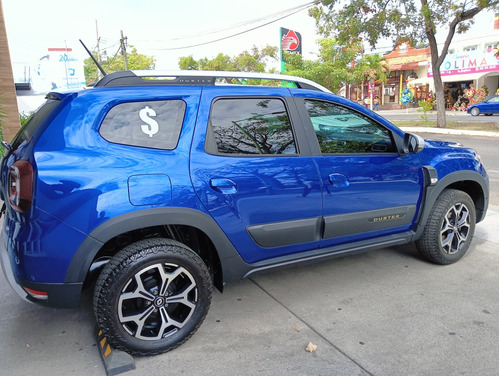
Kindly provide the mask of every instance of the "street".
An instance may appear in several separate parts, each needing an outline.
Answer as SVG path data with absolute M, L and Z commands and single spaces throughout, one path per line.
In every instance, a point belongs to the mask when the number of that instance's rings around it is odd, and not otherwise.
M 481 155 L 490 176 L 491 194 L 490 207 L 486 220 L 477 225 L 475 238 L 467 255 L 457 263 L 447 266 L 434 265 L 422 260 L 413 244 L 381 249 L 305 266 L 300 266 L 258 274 L 249 279 L 227 285 L 223 294 L 216 292 L 207 318 L 197 333 L 182 346 L 168 353 L 154 357 L 135 358 L 136 369 L 123 374 L 132 376 L 148 374 L 169 375 L 335 375 L 344 376 L 375 375 L 379 376 L 422 375 L 442 376 L 457 375 L 498 375 L 498 342 L 499 338 L 498 301 L 498 138 L 424 134 L 424 137 L 455 141 L 476 149 Z M 0 275 L 0 375 L 18 376 L 59 375 L 106 375 L 96 344 L 91 291 L 86 291 L 79 309 L 63 310 L 45 308 L 22 302 Z M 312 354 L 304 350 L 310 341 L 318 347 Z
M 427 139 L 433 139 L 445 141 L 453 141 L 475 150 L 481 157 L 490 179 L 490 205 L 499 205 L 499 139 L 494 137 L 476 137 L 452 135 L 453 134 L 448 135 L 424 133 L 418 133 L 423 137 Z
M 486 115 L 473 116 L 465 112 L 447 111 L 446 112 L 447 121 L 470 122 L 474 123 L 479 122 L 489 122 L 496 123 L 498 126 L 499 120 L 499 115 L 484 116 Z M 415 109 L 408 109 L 408 113 L 404 110 L 397 110 L 393 111 L 389 110 L 385 110 L 379 111 L 380 114 L 390 120 L 422 120 L 423 112 L 419 112 Z M 437 117 L 434 110 L 432 113 L 428 113 L 428 121 L 436 121 Z

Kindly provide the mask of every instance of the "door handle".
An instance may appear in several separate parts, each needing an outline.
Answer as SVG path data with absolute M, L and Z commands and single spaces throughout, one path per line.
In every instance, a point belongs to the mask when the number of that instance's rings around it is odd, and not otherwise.
M 230 179 L 226 178 L 214 178 L 210 179 L 210 187 L 214 190 L 220 193 L 228 194 L 232 194 L 237 192 L 237 186 L 235 182 Z
M 338 173 L 333 173 L 328 176 L 328 177 L 330 184 L 334 187 L 340 188 L 349 186 L 349 182 L 347 177 L 345 175 Z

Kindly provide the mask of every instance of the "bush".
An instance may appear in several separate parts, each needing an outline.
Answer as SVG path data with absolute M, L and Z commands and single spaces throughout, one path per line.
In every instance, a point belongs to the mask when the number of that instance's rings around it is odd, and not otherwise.
M 433 107 L 433 104 L 429 101 L 423 100 L 419 100 L 418 103 L 421 108 L 418 109 L 419 112 L 423 112 L 423 115 L 419 116 L 424 120 L 427 120 L 428 118 L 428 112 L 432 111 Z

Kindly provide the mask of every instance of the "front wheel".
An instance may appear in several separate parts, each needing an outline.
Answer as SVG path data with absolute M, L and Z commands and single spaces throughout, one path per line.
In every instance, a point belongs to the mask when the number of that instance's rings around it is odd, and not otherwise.
M 211 303 L 212 291 L 212 283 L 209 271 L 201 258 L 189 248 L 174 240 L 157 238 L 140 241 L 125 248 L 114 256 L 104 268 L 96 284 L 94 295 L 94 311 L 97 323 L 112 346 L 135 355 L 155 355 L 171 350 L 183 343 L 193 335 L 205 318 Z
M 470 114 L 473 116 L 478 116 L 480 114 L 480 110 L 476 107 L 475 107 L 470 110 Z
M 428 219 L 422 235 L 416 243 L 418 251 L 426 258 L 435 263 L 444 265 L 454 263 L 464 256 L 468 249 L 472 240 L 475 231 L 476 217 L 475 205 L 470 196 L 460 190 L 446 189 L 438 197 Z

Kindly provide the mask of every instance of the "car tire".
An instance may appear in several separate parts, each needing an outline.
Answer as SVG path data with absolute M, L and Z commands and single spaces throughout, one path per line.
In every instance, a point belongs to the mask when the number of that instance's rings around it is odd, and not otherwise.
M 470 110 L 470 114 L 473 116 L 478 116 L 480 114 L 480 110 L 476 107 L 474 107 Z
M 445 265 L 453 263 L 462 258 L 468 250 L 474 234 L 476 221 L 476 214 L 474 202 L 465 192 L 451 189 L 446 189 L 438 197 L 432 209 L 426 224 L 422 235 L 416 243 L 418 251 L 428 260 L 437 264 Z
M 174 349 L 189 339 L 201 325 L 206 316 L 210 306 L 212 295 L 212 281 L 208 268 L 200 257 L 184 244 L 168 239 L 156 238 L 139 241 L 126 247 L 115 255 L 104 267 L 96 283 L 94 294 L 94 311 L 98 326 L 113 347 L 135 355 L 143 356 L 160 354 Z

